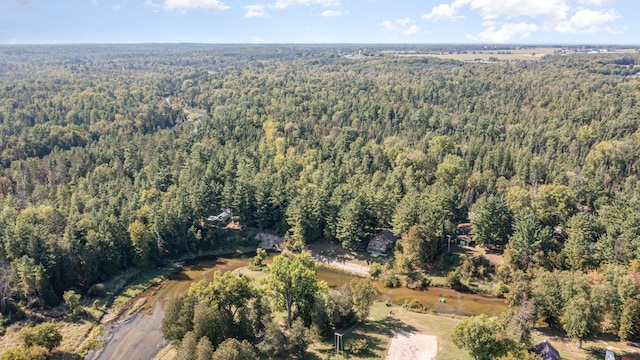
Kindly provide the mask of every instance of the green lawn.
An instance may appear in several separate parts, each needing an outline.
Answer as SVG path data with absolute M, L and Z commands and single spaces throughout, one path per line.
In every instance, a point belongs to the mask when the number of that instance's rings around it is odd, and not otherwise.
M 619 341 L 618 338 L 608 334 L 600 334 L 594 341 L 585 341 L 583 344 L 583 349 L 579 349 L 577 341 L 567 338 L 563 331 L 553 329 L 541 328 L 533 332 L 533 342 L 536 344 L 546 339 L 557 349 L 563 359 L 572 360 L 597 360 L 604 359 L 606 350 L 612 350 L 619 358 L 623 355 L 635 359 L 640 359 L 640 349 L 636 346 L 632 346 L 626 343 Z
M 164 267 L 160 268 L 152 268 L 138 274 L 120 293 L 116 295 L 111 306 L 111 310 L 118 310 L 128 302 L 133 299 L 144 291 L 166 279 L 168 275 L 169 275 L 177 270 L 171 267 Z
M 450 335 L 455 325 L 461 321 L 454 317 L 416 313 L 405 310 L 398 306 L 388 306 L 384 303 L 378 302 L 373 305 L 369 320 L 361 324 L 343 338 L 345 345 L 356 339 L 366 339 L 369 348 L 358 356 L 342 353 L 340 359 L 378 359 L 385 358 L 387 350 L 394 333 L 401 330 L 411 332 L 435 335 L 438 339 L 438 350 L 437 359 L 458 359 L 462 360 L 471 359 L 469 355 L 456 347 L 450 340 Z M 306 359 L 336 359 L 335 345 L 332 341 L 327 343 L 317 343 L 310 346 Z

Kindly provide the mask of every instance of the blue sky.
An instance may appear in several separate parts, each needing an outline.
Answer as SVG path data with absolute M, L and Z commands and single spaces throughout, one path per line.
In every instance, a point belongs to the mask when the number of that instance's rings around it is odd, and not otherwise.
M 546 44 L 640 44 L 640 27 L 636 19 L 640 16 L 640 0 L 373 0 L 0 0 L 0 44 L 87 43 L 163 43 L 184 42 L 207 43 L 511 43 Z

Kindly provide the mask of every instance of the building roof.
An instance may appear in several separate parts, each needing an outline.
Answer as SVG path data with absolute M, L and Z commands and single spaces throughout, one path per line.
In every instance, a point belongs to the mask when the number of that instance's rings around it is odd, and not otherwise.
M 371 253 L 382 254 L 386 254 L 391 248 L 397 239 L 395 235 L 390 231 L 384 230 L 372 238 L 369 243 L 367 247 L 367 252 Z
M 472 224 L 470 223 L 460 223 L 462 224 L 458 224 L 455 229 L 454 232 L 456 235 L 468 235 L 472 230 Z
M 561 358 L 558 351 L 545 339 L 544 341 L 532 347 L 531 351 L 541 356 L 542 360 L 560 360 Z

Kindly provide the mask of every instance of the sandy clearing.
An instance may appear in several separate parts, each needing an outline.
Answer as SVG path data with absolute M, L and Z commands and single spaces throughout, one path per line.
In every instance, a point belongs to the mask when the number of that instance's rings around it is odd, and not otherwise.
M 408 333 L 409 332 L 400 331 L 394 335 L 387 353 L 386 360 L 433 360 L 436 356 L 438 347 L 437 342 L 437 337 L 432 335 Z
M 368 256 L 351 252 L 345 249 L 340 245 L 326 240 L 320 240 L 307 245 L 305 251 L 317 262 L 322 266 L 335 269 L 347 273 L 362 277 L 369 278 L 369 260 Z
M 311 250 L 310 254 L 313 259 L 320 263 L 324 266 L 337 269 L 344 272 L 362 277 L 369 278 L 369 267 L 367 266 L 355 264 L 345 260 L 341 260 L 312 251 Z
M 467 246 L 458 246 L 472 253 L 474 257 L 480 256 L 484 256 L 486 258 L 492 263 L 497 266 L 505 264 L 504 256 L 501 254 L 499 254 L 488 252 L 486 248 L 478 246 L 473 247 Z

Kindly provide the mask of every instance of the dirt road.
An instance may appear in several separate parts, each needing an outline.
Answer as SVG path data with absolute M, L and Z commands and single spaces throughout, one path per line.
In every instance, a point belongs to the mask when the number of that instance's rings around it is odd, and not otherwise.
M 431 360 L 436 358 L 438 348 L 436 336 L 421 334 L 417 334 L 400 331 L 394 335 L 390 346 L 387 353 L 387 360 Z

